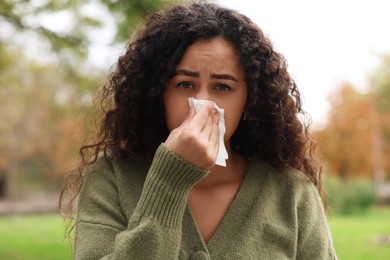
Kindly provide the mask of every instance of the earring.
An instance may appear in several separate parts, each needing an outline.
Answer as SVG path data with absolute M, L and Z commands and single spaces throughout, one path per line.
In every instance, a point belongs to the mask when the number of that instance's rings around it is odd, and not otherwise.
M 244 112 L 246 111 L 242 112 L 241 120 L 244 121 L 246 120 L 246 112 Z

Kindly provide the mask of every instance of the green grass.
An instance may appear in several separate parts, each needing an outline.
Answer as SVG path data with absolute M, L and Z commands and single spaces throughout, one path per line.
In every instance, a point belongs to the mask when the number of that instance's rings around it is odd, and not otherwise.
M 72 259 L 71 254 L 70 244 L 68 240 L 63 238 L 63 232 L 65 225 L 64 221 L 59 215 L 28 215 L 26 216 L 6 216 L 0 217 L 0 259 L 25 260 L 53 260 Z M 376 235 L 390 235 L 390 207 L 386 208 L 374 208 L 365 214 L 348 216 L 334 215 L 330 217 L 330 224 L 335 246 L 339 259 L 343 260 L 390 259 L 390 245 L 380 245 L 376 243 Z
M 374 208 L 365 214 L 359 215 L 352 215 L 348 216 L 336 215 L 330 217 L 330 225 L 337 254 L 340 260 L 347 259 L 359 260 L 374 259 L 390 259 L 390 244 L 385 245 L 377 243 L 377 235 L 385 235 L 390 236 L 390 208 L 381 207 L 383 208 Z
M 63 236 L 65 224 L 63 218 L 57 215 L 29 215 L 25 216 L 4 216 L 0 217 L 0 259 L 25 260 L 53 260 L 72 259 L 72 255 L 70 247 L 70 242 Z

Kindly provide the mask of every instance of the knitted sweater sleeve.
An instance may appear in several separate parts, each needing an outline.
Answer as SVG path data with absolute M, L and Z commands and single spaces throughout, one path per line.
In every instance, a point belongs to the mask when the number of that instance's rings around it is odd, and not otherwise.
M 181 241 L 182 221 L 190 188 L 209 173 L 205 170 L 194 166 L 181 159 L 161 144 L 156 153 L 146 178 L 139 201 L 131 217 L 127 220 L 122 213 L 115 176 L 112 165 L 105 159 L 100 161 L 89 170 L 80 193 L 76 228 L 75 251 L 75 259 L 177 259 Z

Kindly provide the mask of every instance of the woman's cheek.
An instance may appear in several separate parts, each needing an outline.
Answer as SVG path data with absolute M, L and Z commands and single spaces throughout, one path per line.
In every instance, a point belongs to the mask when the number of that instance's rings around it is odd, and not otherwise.
M 234 112 L 229 110 L 225 110 L 225 120 L 226 132 L 224 138 L 225 142 L 229 141 L 232 135 L 233 135 L 237 128 L 241 118 L 241 114 L 235 113 Z
M 176 102 L 176 105 L 168 106 L 166 106 L 166 116 L 165 114 L 166 119 L 166 123 L 169 130 L 170 131 L 177 128 L 178 127 L 184 122 L 189 112 L 189 108 L 188 103 L 180 102 Z

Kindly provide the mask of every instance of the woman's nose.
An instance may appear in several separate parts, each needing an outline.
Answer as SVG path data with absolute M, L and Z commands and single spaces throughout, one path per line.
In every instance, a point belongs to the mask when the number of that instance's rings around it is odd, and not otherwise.
M 211 100 L 211 96 L 209 91 L 207 87 L 208 86 L 202 86 L 197 92 L 195 96 L 196 99 L 201 100 Z

